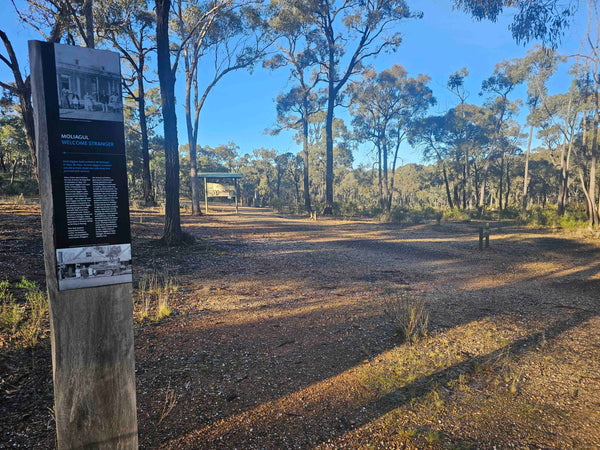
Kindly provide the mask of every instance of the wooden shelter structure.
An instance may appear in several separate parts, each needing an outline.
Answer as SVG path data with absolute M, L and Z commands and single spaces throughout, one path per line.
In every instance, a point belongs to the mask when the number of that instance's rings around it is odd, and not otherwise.
M 242 178 L 242 173 L 209 172 L 206 173 L 201 173 L 197 175 L 199 179 L 200 178 L 204 179 L 205 208 L 205 211 L 208 215 L 208 199 L 209 195 L 208 188 L 208 179 L 219 180 L 233 180 L 234 184 L 234 191 L 236 214 L 239 212 L 238 200 L 239 196 L 239 190 L 238 179 Z

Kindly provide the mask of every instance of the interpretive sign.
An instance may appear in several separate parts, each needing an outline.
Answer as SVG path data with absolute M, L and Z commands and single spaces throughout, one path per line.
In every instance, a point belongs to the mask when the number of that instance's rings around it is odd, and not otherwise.
M 234 186 L 228 186 L 224 184 L 220 183 L 215 183 L 207 182 L 207 192 L 209 197 L 225 197 L 232 198 L 236 195 Z
M 136 449 L 138 444 L 136 402 L 130 231 L 119 55 L 112 52 L 34 41 L 29 41 L 29 47 L 39 179 L 46 280 L 49 301 L 54 389 L 54 411 L 58 448 Z
M 68 45 L 49 44 L 42 47 L 42 60 L 45 94 L 45 105 L 50 157 L 57 265 L 56 269 L 59 290 L 76 289 L 111 284 L 132 282 L 130 235 L 123 116 L 119 54 L 107 51 L 87 49 Z

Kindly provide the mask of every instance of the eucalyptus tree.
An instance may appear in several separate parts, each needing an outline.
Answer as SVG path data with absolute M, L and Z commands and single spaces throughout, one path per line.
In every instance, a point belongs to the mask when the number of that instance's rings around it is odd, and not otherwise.
M 546 97 L 541 108 L 530 114 L 528 120 L 540 128 L 537 134 L 538 138 L 546 140 L 550 135 L 555 136 L 552 141 L 558 141 L 554 147 L 547 147 L 559 152 L 559 156 L 554 158 L 554 152 L 551 152 L 552 162 L 556 167 L 559 175 L 557 202 L 558 214 L 563 215 L 568 199 L 569 187 L 571 180 L 571 163 L 572 155 L 575 150 L 575 143 L 581 116 L 583 112 L 582 107 L 583 99 L 578 91 L 577 84 L 574 82 L 566 93 Z
M 18 107 L 10 96 L 6 96 L 0 99 L 0 107 L 2 111 L 0 118 L 0 170 L 5 173 L 10 173 L 10 178 L 9 185 L 13 185 L 19 166 L 27 169 L 31 168 L 35 171 L 34 167 L 27 163 L 28 157 L 27 152 L 26 135 L 21 115 L 18 111 Z M 0 186 L 2 181 L 0 178 Z
M 520 151 L 520 143 L 523 137 L 520 125 L 516 120 L 508 120 L 506 124 L 502 139 L 502 149 L 500 161 L 498 196 L 498 206 L 501 211 L 509 205 L 509 198 L 511 191 L 511 161 Z
M 15 51 L 10 40 L 4 31 L 0 30 L 0 35 L 6 54 L 0 53 L 0 59 L 12 72 L 14 81 L 0 81 L 0 87 L 18 98 L 19 102 L 19 109 L 23 122 L 25 131 L 26 143 L 33 166 L 36 179 L 38 179 L 37 164 L 37 159 L 34 123 L 33 108 L 31 97 L 31 85 L 29 76 L 24 77 Z
M 58 42 L 62 40 L 69 44 L 74 45 L 78 44 L 90 48 L 95 48 L 93 0 L 81 0 L 77 1 L 67 0 L 25 0 L 24 4 L 19 6 L 13 1 L 13 5 L 21 21 L 29 25 L 42 35 L 47 42 Z
M 479 189 L 478 207 L 481 213 L 483 211 L 485 200 L 485 193 L 488 173 L 492 160 L 497 157 L 505 157 L 502 149 L 503 131 L 507 120 L 518 111 L 518 102 L 513 102 L 509 99 L 509 95 L 513 92 L 517 85 L 524 81 L 526 74 L 518 61 L 504 61 L 496 65 L 493 75 L 482 82 L 482 91 L 493 95 L 488 99 L 487 106 L 492 113 L 493 125 L 492 141 L 481 171 L 481 177 Z
M 325 214 L 332 214 L 333 210 L 334 159 L 333 124 L 335 107 L 339 105 L 339 97 L 344 87 L 351 77 L 361 71 L 366 61 L 384 51 L 392 51 L 398 48 L 401 43 L 401 35 L 393 29 L 401 20 L 422 17 L 421 13 L 412 13 L 405 0 L 375 0 L 371 1 L 325 0 L 311 0 L 307 1 L 293 0 L 297 6 L 308 16 L 318 33 L 319 61 L 327 87 L 327 105 L 325 125 L 326 154 L 325 199 Z
M 326 204 L 326 171 L 327 173 L 326 157 L 327 149 L 326 144 L 325 121 L 326 112 L 322 111 L 312 116 L 309 133 L 311 150 L 310 159 L 310 164 L 313 169 L 311 173 L 311 189 L 313 197 L 322 204 Z M 338 183 L 351 168 L 353 160 L 354 141 L 344 121 L 340 118 L 335 118 L 332 129 L 334 146 L 333 150 L 334 172 L 334 182 Z
M 214 1 L 186 0 L 176 0 L 176 11 L 175 30 L 180 40 L 180 45 L 183 55 L 186 92 L 184 107 L 190 154 L 190 172 L 192 196 L 192 214 L 200 216 L 199 197 L 199 190 L 197 174 L 197 144 L 199 128 L 199 117 L 207 98 L 216 85 L 228 74 L 243 69 L 251 72 L 257 62 L 264 58 L 272 42 L 271 32 L 266 25 L 265 12 L 260 1 L 248 0 L 239 1 L 229 0 Z M 200 80 L 205 79 L 209 70 L 211 73 L 205 86 L 201 86 Z
M 528 52 L 526 57 L 522 59 L 523 68 L 528 72 L 526 76 L 527 90 L 527 104 L 529 107 L 529 114 L 527 120 L 530 127 L 525 159 L 523 180 L 522 203 L 522 215 L 525 219 L 528 201 L 529 161 L 531 146 L 535 124 L 535 118 L 537 110 L 541 107 L 546 108 L 545 104 L 548 96 L 546 83 L 549 79 L 556 71 L 558 67 L 559 59 L 556 52 L 544 47 L 536 46 Z M 558 209 L 561 216 L 564 211 L 564 203 L 566 196 L 566 188 L 568 184 L 568 174 L 564 162 L 564 153 L 560 160 L 563 160 L 561 171 L 565 180 L 561 185 L 564 191 L 559 194 L 559 204 Z
M 466 120 L 465 103 L 469 96 L 469 92 L 465 89 L 465 79 L 469 74 L 467 68 L 463 67 L 462 69 L 451 74 L 448 79 L 446 87 L 450 92 L 458 98 L 459 102 L 455 110 L 455 117 L 458 115 L 463 122 L 464 126 L 455 128 L 455 130 L 461 130 L 463 135 L 458 137 L 456 142 L 455 157 L 457 167 L 461 167 L 462 177 L 462 207 L 471 209 L 473 204 L 472 192 L 470 156 L 470 148 L 473 141 L 468 135 L 470 122 Z
M 282 129 L 297 129 L 302 145 L 303 171 L 304 205 L 307 212 L 312 212 L 312 207 L 310 194 L 309 135 L 309 125 L 312 115 L 321 110 L 322 104 L 322 97 L 315 92 L 317 84 L 322 80 L 317 57 L 317 47 L 319 43 L 317 31 L 312 24 L 305 8 L 301 8 L 297 2 L 278 1 L 272 3 L 276 9 L 268 24 L 280 38 L 276 40 L 277 51 L 264 65 L 269 68 L 274 69 L 290 66 L 290 79 L 297 83 L 288 92 L 280 94 L 277 98 L 277 118 L 278 128 L 272 132 L 277 133 Z
M 126 91 L 128 96 L 137 103 L 137 116 L 139 124 L 142 164 L 142 193 L 144 201 L 147 206 L 154 206 L 156 202 L 150 174 L 150 165 L 146 87 L 146 83 L 151 83 L 147 76 L 147 63 L 151 53 L 156 50 L 153 37 L 150 33 L 154 25 L 155 19 L 154 14 L 148 7 L 147 0 L 106 0 L 96 3 L 96 21 L 98 38 L 106 41 L 118 49 L 126 63 L 128 71 L 123 77 Z
M 377 149 L 380 172 L 379 182 L 381 203 L 389 212 L 391 205 L 395 170 L 400 146 L 412 124 L 426 113 L 429 107 L 435 105 L 436 101 L 431 90 L 427 85 L 431 79 L 427 76 L 419 74 L 416 78 L 409 78 L 405 69 L 400 65 L 395 64 L 391 68 L 378 73 L 373 70 L 365 71 L 361 79 L 353 82 L 349 85 L 351 100 L 352 121 L 357 139 L 362 142 L 367 141 L 372 142 Z M 388 165 L 390 154 L 392 154 L 392 165 L 391 176 L 388 175 Z
M 490 20 L 495 22 L 508 7 L 517 9 L 512 23 L 509 27 L 516 42 L 520 44 L 525 44 L 534 40 L 538 40 L 555 49 L 560 42 L 579 6 L 580 0 L 464 0 L 452 0 L 455 7 L 469 13 L 477 20 Z
M 155 0 L 156 24 L 157 66 L 160 86 L 164 133 L 165 165 L 165 215 L 162 241 L 168 245 L 181 243 L 188 239 L 187 235 L 182 231 L 181 226 L 179 194 L 180 183 L 179 176 L 179 161 L 177 127 L 177 120 L 175 108 L 175 75 L 180 54 L 175 55 L 173 66 L 171 62 L 169 34 L 169 22 L 171 6 L 171 0 Z
M 75 35 L 79 32 L 82 40 L 89 48 L 94 46 L 93 31 L 85 22 L 93 23 L 93 18 L 88 8 L 91 4 L 91 0 L 87 0 L 80 4 L 73 4 L 68 0 L 26 0 L 25 4 L 19 7 L 13 2 L 14 7 L 21 21 L 29 25 L 42 35 L 49 42 L 59 42 L 66 35 L 68 42 L 75 43 Z M 18 57 L 6 32 L 0 29 L 0 38 L 6 53 L 0 53 L 0 60 L 6 65 L 13 75 L 13 81 L 0 81 L 1 87 L 19 99 L 20 113 L 23 120 L 27 145 L 35 172 L 36 179 L 38 178 L 33 109 L 31 98 L 31 92 L 30 77 L 22 72 Z
M 430 116 L 416 122 L 412 128 L 409 140 L 411 144 L 422 148 L 425 159 L 435 159 L 440 167 L 441 166 L 448 204 L 451 210 L 454 208 L 448 177 L 446 161 L 455 147 L 451 134 L 451 129 L 455 127 L 446 122 L 453 120 L 453 112 L 449 112 L 446 116 Z

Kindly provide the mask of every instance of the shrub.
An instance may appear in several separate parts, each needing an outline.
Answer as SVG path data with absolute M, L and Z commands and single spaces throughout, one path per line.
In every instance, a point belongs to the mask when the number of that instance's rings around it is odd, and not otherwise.
M 525 224 L 536 226 L 569 229 L 585 228 L 588 224 L 586 211 L 582 209 L 575 209 L 573 208 L 566 210 L 563 216 L 559 215 L 557 210 L 553 208 L 547 208 L 537 207 L 528 211 Z
M 442 216 L 444 220 L 455 221 L 469 221 L 471 218 L 470 212 L 468 211 L 456 209 L 451 209 L 453 210 L 444 211 Z
M 434 220 L 439 222 L 443 215 L 443 211 L 428 206 L 417 209 L 410 209 L 402 207 L 394 207 L 390 212 L 380 216 L 380 220 L 385 222 L 402 223 L 422 223 L 422 222 Z

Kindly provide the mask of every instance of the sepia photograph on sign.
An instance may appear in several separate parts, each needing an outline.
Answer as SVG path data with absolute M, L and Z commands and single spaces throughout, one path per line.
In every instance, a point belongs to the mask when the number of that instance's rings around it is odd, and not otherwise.
M 119 57 L 115 53 L 99 50 L 92 50 L 66 45 L 54 44 L 60 119 L 93 120 L 119 122 L 123 120 L 123 110 L 121 93 Z
M 57 249 L 57 268 L 59 291 L 132 282 L 131 244 L 118 244 L 116 245 L 103 245 L 62 249 Z

